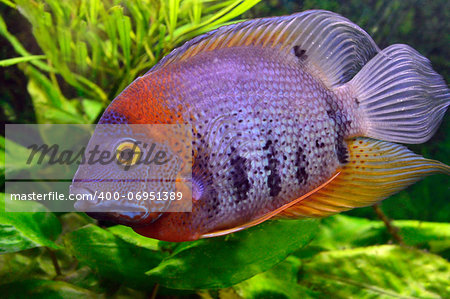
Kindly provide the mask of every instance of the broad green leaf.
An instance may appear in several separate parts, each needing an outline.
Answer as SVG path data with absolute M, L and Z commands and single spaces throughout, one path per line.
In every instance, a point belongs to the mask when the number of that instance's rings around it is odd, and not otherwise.
M 384 242 L 379 230 L 385 228 L 384 224 L 380 221 L 372 221 L 367 219 L 340 215 L 334 215 L 334 216 L 323 219 L 320 228 L 320 232 L 312 242 L 310 245 L 314 247 L 319 247 L 325 250 L 345 249 L 350 248 L 366 246 Z
M 143 240 L 142 237 L 130 230 L 119 228 L 111 228 L 112 232 L 93 225 L 88 225 L 68 234 L 64 237 L 66 246 L 79 261 L 89 266 L 101 276 L 120 283 L 126 283 L 128 286 L 139 289 L 152 289 L 154 282 L 152 279 L 145 275 L 145 271 L 158 265 L 167 254 L 156 249 L 155 240 Z
M 240 282 L 269 269 L 287 257 L 290 253 L 308 244 L 315 234 L 318 227 L 318 220 L 282 220 L 267 222 L 247 230 L 226 236 L 186 243 L 176 249 L 174 253 L 155 268 L 146 273 L 163 286 L 178 289 L 193 289 L 224 288 Z
M 45 249 L 41 248 L 33 248 L 31 249 L 13 253 L 5 253 L 0 255 L 0 285 L 33 278 L 36 279 L 51 279 L 56 276 L 55 270 L 50 259 L 45 257 Z
M 0 254 L 0 285 L 24 281 L 32 279 L 53 280 L 64 280 L 64 281 L 82 288 L 86 288 L 97 293 L 102 293 L 108 290 L 108 285 L 101 281 L 93 270 L 85 265 L 80 265 L 76 259 L 71 255 L 69 251 L 64 248 L 57 250 L 52 250 L 53 254 L 46 248 L 40 247 L 13 253 Z M 57 275 L 56 269 L 51 257 L 56 257 L 62 275 Z
M 47 248 L 40 247 L 14 253 L 8 253 L 0 255 L 0 285 L 23 281 L 31 279 L 45 279 L 49 280 L 56 279 L 63 280 L 69 283 L 98 292 L 104 292 L 105 288 L 101 286 L 98 278 L 92 270 L 86 266 L 80 268 L 77 261 L 67 251 L 63 249 L 50 252 Z M 62 275 L 58 276 L 53 262 L 52 257 L 56 257 Z
M 94 223 L 95 221 L 94 219 L 88 216 L 84 213 L 71 212 L 60 216 L 59 219 L 61 223 L 62 227 L 62 234 L 68 233 L 80 228 L 86 225 Z
M 450 263 L 439 256 L 415 249 L 391 245 L 384 245 L 362 248 L 321 252 L 303 264 L 301 274 L 301 284 L 332 298 L 450 298 Z
M 320 232 L 307 248 L 299 251 L 296 255 L 304 257 L 312 255 L 319 251 L 345 249 L 387 243 L 391 237 L 382 221 L 374 221 L 362 218 L 340 215 L 336 215 L 322 220 L 320 228 Z M 434 253 L 443 254 L 447 254 L 450 249 L 450 223 L 441 223 L 425 222 L 410 220 L 398 220 L 391 223 L 399 229 L 399 233 L 403 239 L 404 243 L 411 246 L 415 246 L 426 249 Z
M 297 283 L 298 277 L 298 273 L 300 268 L 301 262 L 298 258 L 291 256 L 284 261 L 267 271 L 259 274 L 232 287 L 240 297 L 245 298 L 308 298 L 314 298 L 315 296 L 314 292 L 303 286 Z
M 4 175 L 7 177 L 12 175 L 23 170 L 31 168 L 31 165 L 26 165 L 22 162 L 24 157 L 28 155 L 29 151 L 28 149 L 10 139 L 7 139 L 2 136 L 0 136 L 1 145 L 0 146 L 1 155 L 2 155 L 1 163 L 5 163 L 2 166 L 2 171 L 4 171 Z M 7 167 L 6 167 L 6 159 L 7 157 Z
M 129 298 L 136 299 L 149 299 L 149 293 L 144 290 L 137 290 L 121 286 L 119 290 L 115 292 L 113 296 L 111 296 L 106 292 L 105 296 L 103 298 L 107 297 L 105 298 L 111 297 L 115 299 L 131 299 Z M 159 296 L 160 292 L 158 292 Z
M 145 237 L 138 234 L 134 232 L 132 228 L 125 226 L 121 225 L 117 225 L 112 227 L 108 228 L 108 230 L 125 241 L 136 246 L 145 248 L 156 251 L 160 250 L 159 245 L 159 241 L 155 239 Z
M 412 220 L 401 220 L 397 221 L 393 221 L 393 224 L 400 229 L 400 234 L 402 237 L 405 244 L 417 246 L 428 250 L 433 253 L 444 255 L 445 253 L 445 257 L 450 258 L 450 223 L 444 223 L 424 222 Z
M 26 281 L 11 283 L 0 286 L 0 294 L 5 298 L 69 298 L 105 298 L 90 291 L 62 281 L 30 279 Z
M 68 251 L 63 247 L 54 251 L 43 247 L 37 247 L 18 252 L 10 253 L 5 253 L 0 255 L 0 284 L 3 284 L 30 279 L 53 279 L 58 275 L 52 258 L 55 256 L 60 269 L 63 274 L 65 281 L 82 287 L 86 287 L 91 290 L 98 287 L 98 278 L 94 276 L 92 270 L 87 267 L 78 268 L 78 263 Z M 68 213 L 63 215 L 59 218 L 63 225 L 63 234 L 73 227 L 92 222 L 89 218 L 80 213 Z M 101 289 L 99 291 L 103 292 L 105 290 Z
M 49 212 L 44 206 L 36 202 L 11 201 L 8 205 L 8 212 L 5 212 L 5 194 L 1 193 L 0 198 L 0 253 L 21 251 L 30 248 L 42 246 L 47 246 L 53 248 L 59 248 L 55 241 L 58 236 L 61 232 L 61 224 L 54 214 Z M 23 210 L 23 205 L 27 205 L 26 209 L 34 212 L 13 212 Z

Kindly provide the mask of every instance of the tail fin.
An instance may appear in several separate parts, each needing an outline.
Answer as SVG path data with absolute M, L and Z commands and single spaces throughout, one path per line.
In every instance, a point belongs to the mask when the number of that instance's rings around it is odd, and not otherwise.
M 363 118 L 365 136 L 387 141 L 416 144 L 425 142 L 435 133 L 450 103 L 450 95 L 448 87 L 440 75 L 433 70 L 429 61 L 409 46 L 398 44 L 389 47 L 380 52 L 364 66 L 360 72 L 349 82 L 350 87 L 354 90 Z

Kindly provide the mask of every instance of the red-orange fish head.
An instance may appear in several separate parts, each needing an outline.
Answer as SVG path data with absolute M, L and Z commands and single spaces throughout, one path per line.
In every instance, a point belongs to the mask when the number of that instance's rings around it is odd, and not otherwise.
M 195 223 L 196 213 L 200 211 L 197 205 L 192 206 L 192 187 L 191 183 L 192 145 L 190 138 L 193 129 L 184 122 L 180 109 L 166 105 L 164 92 L 153 87 L 153 77 L 148 76 L 137 79 L 118 96 L 104 112 L 86 149 L 87 153 L 97 152 L 97 162 L 80 165 L 74 178 L 70 193 L 85 194 L 90 200 L 78 201 L 75 206 L 77 210 L 85 211 L 94 218 L 107 220 L 133 227 L 139 233 L 149 237 L 170 241 L 183 241 L 197 239 L 199 235 L 199 223 Z M 173 212 L 171 211 L 192 211 L 193 212 Z M 194 197 L 199 192 L 194 190 Z

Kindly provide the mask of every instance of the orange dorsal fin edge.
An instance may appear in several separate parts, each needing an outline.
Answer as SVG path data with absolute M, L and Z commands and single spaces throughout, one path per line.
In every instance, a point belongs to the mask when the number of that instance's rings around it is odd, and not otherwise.
M 288 16 L 257 19 L 242 22 L 221 27 L 217 29 L 192 39 L 166 56 L 146 74 L 152 73 L 174 63 L 185 61 L 201 53 L 241 47 L 257 47 L 274 50 L 274 55 L 281 56 L 289 54 L 301 57 L 307 68 L 317 74 L 329 88 L 336 87 L 350 80 L 363 65 L 378 53 L 379 49 L 369 35 L 363 30 L 345 18 L 332 12 L 321 10 L 309 10 Z

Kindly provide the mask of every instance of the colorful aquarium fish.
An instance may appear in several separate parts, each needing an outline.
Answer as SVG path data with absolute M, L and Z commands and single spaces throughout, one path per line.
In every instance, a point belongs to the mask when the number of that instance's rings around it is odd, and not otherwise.
M 441 77 L 432 69 L 429 61 L 408 45 L 398 44 L 380 50 L 368 34 L 345 18 L 329 11 L 312 10 L 288 16 L 257 19 L 222 27 L 191 40 L 165 57 L 147 73 L 130 84 L 107 108 L 100 120 L 99 124 L 190 124 L 193 133 L 192 196 L 192 212 L 181 213 L 138 211 L 133 213 L 121 212 L 94 214 L 99 218 L 104 218 L 131 226 L 138 234 L 162 240 L 184 241 L 227 234 L 255 225 L 273 217 L 322 217 L 359 207 L 371 205 L 405 188 L 427 175 L 435 173 L 450 174 L 450 168 L 442 163 L 424 158 L 393 142 L 415 144 L 425 142 L 435 133 L 450 103 L 449 89 Z M 81 180 L 78 171 L 71 188 L 73 193 L 91 193 L 95 190 L 124 191 L 132 187 L 122 184 L 103 186 L 101 178 L 118 171 L 117 165 L 111 164 L 91 173 L 96 182 Z M 146 175 L 145 165 L 136 165 L 135 174 Z

